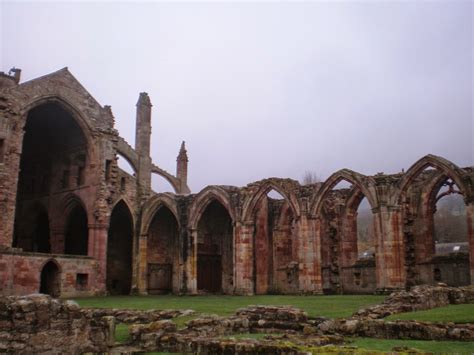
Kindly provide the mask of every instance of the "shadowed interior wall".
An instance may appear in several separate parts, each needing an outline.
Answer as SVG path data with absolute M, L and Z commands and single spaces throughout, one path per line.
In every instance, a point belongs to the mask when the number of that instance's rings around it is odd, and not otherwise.
M 88 255 L 88 229 L 87 216 L 86 212 L 83 207 L 78 204 L 70 212 L 66 223 L 65 234 L 65 254 L 80 255 Z
M 78 188 L 84 183 L 86 152 L 86 142 L 83 132 L 73 117 L 65 110 L 57 104 L 49 103 L 35 107 L 28 113 L 24 131 L 20 164 L 13 245 L 26 251 L 49 252 L 53 250 L 58 251 L 55 245 L 51 245 L 50 224 L 55 222 L 60 225 L 62 221 L 53 221 L 54 216 L 60 216 L 64 219 L 62 207 L 53 201 L 64 194 Z M 78 249 L 72 248 L 65 250 L 75 254 L 87 254 L 87 249 L 82 246 Z M 71 216 L 70 223 L 77 223 L 82 217 L 76 214 Z M 78 238 L 78 233 L 74 233 L 74 238 Z M 77 243 L 73 241 L 70 245 Z
M 107 290 L 110 294 L 129 294 L 131 289 L 132 269 L 133 230 L 133 221 L 130 211 L 124 202 L 120 201 L 114 208 L 110 219 L 110 223 L 108 235 L 107 250 L 107 278 L 106 282 Z
M 178 224 L 174 215 L 167 207 L 161 207 L 156 213 L 150 226 L 147 242 L 147 269 L 148 293 L 165 293 L 178 290 L 179 255 L 178 244 Z
M 198 224 L 198 235 L 197 286 L 198 290 L 209 292 L 215 292 L 232 293 L 234 285 L 233 276 L 233 235 L 232 220 L 225 207 L 216 201 L 212 201 L 206 208 L 201 217 Z

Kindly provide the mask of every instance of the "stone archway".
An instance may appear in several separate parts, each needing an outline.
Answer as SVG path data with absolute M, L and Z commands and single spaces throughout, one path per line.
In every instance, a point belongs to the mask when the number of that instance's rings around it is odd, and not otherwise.
M 88 225 L 87 214 L 84 208 L 76 202 L 74 207 L 72 207 L 67 217 L 64 236 L 64 253 L 74 255 L 88 255 Z
M 60 270 L 56 262 L 50 259 L 43 267 L 41 271 L 40 278 L 40 286 L 39 293 L 47 294 L 53 297 L 60 297 Z

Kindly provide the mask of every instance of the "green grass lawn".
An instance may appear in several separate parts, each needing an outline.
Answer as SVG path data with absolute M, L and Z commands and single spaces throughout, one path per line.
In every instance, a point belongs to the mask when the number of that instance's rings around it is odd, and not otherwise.
M 422 311 L 394 314 L 384 319 L 388 320 L 412 320 L 432 322 L 444 322 L 467 323 L 474 323 L 474 304 L 461 304 L 459 305 L 450 305 L 446 307 L 436 308 L 428 310 Z
M 390 351 L 394 347 L 405 347 L 412 348 L 428 352 L 432 352 L 438 354 L 470 354 L 474 353 L 474 342 L 446 341 L 429 341 L 407 340 L 385 339 L 361 338 L 353 338 L 351 343 L 348 345 L 355 345 L 360 348 L 376 351 Z
M 158 296 L 116 296 L 85 298 L 81 298 L 75 299 L 81 307 L 110 308 L 151 309 L 191 309 L 197 312 L 207 314 L 215 314 L 225 316 L 233 314 L 236 309 L 250 305 L 291 305 L 305 310 L 309 316 L 323 316 L 332 318 L 347 317 L 359 309 L 364 307 L 382 302 L 384 296 L 366 295 L 358 295 L 354 296 L 350 295 L 310 296 L 295 296 L 269 295 L 247 296 L 224 296 L 220 295 L 198 296 L 185 296 L 162 295 Z

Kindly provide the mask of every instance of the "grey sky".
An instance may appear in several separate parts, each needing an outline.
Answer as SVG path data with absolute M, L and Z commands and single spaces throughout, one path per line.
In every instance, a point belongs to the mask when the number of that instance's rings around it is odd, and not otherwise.
M 170 172 L 175 173 L 175 160 L 181 140 L 186 140 L 190 159 L 189 182 L 194 192 L 209 184 L 243 185 L 269 176 L 288 177 L 300 180 L 306 170 L 314 170 L 324 179 L 335 171 L 345 167 L 367 174 L 399 172 L 427 153 L 443 156 L 462 166 L 474 165 L 473 88 L 473 4 L 469 1 L 354 2 L 166 3 L 101 3 L 87 2 L 67 3 L 0 2 L 0 70 L 6 71 L 13 66 L 21 68 L 24 81 L 68 66 L 71 71 L 102 105 L 111 104 L 120 134 L 134 144 L 135 105 L 140 91 L 149 92 L 153 105 L 152 156 L 155 162 Z

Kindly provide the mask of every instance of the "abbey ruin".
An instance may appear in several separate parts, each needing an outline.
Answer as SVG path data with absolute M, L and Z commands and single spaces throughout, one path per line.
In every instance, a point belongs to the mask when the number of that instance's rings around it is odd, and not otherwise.
M 271 178 L 251 183 L 244 187 L 209 186 L 197 193 L 191 193 L 187 184 L 187 153 L 183 143 L 177 158 L 176 175 L 164 171 L 150 159 L 151 110 L 152 105 L 146 92 L 139 95 L 136 118 L 136 143 L 134 148 L 118 135 L 110 106 L 101 106 L 66 68 L 21 84 L 19 69 L 0 74 L 0 291 L 2 295 L 18 295 L 40 292 L 63 297 L 108 294 L 155 294 L 171 292 L 177 294 L 218 293 L 230 294 L 305 293 L 383 293 L 419 284 L 445 283 L 454 286 L 474 284 L 474 167 L 461 168 L 441 157 L 429 155 L 420 158 L 406 172 L 368 176 L 346 169 L 335 172 L 324 182 L 305 185 L 290 179 Z M 437 200 L 445 194 L 461 194 L 465 202 L 468 248 L 442 256 L 435 253 L 433 216 Z M 365 196 L 373 212 L 374 257 L 361 258 L 357 244 L 357 208 Z M 163 176 L 173 186 L 175 193 L 154 193 L 151 189 L 151 174 Z M 118 157 L 123 157 L 134 169 L 132 176 L 117 166 Z M 334 189 L 342 179 L 352 184 L 349 188 Z M 272 199 L 266 195 L 273 189 L 284 199 Z

